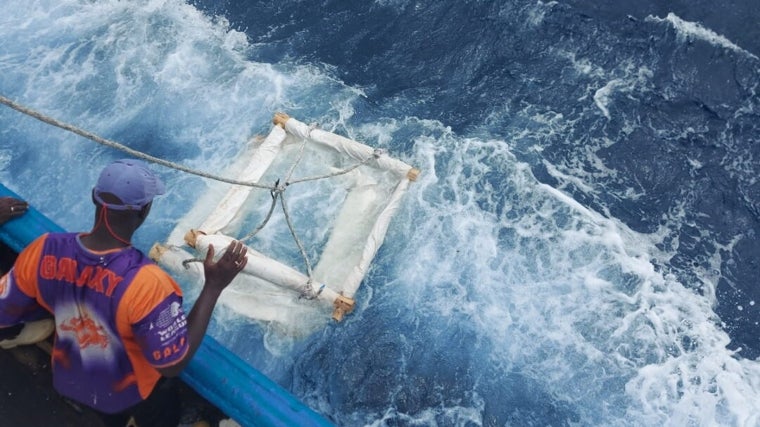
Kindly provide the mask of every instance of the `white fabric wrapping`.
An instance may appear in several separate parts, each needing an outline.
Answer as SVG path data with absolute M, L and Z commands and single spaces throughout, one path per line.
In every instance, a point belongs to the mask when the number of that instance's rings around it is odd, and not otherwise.
M 254 152 L 244 170 L 235 178 L 240 181 L 258 182 L 270 166 L 280 151 L 282 143 L 288 135 L 280 126 L 274 126 L 267 137 Z M 206 220 L 197 228 L 208 234 L 217 233 L 233 221 L 248 197 L 253 187 L 237 185 L 232 185 L 218 206 Z
M 307 125 L 295 119 L 291 118 L 285 124 L 286 130 L 290 133 L 299 138 L 306 139 L 330 147 L 340 153 L 358 161 L 362 161 L 367 158 L 373 156 L 375 152 L 373 148 L 358 142 L 333 133 L 322 130 L 316 128 L 312 129 Z M 406 177 L 408 171 L 413 168 L 405 163 L 386 154 L 382 154 L 375 160 L 369 163 L 381 169 L 391 171 L 399 177 Z
M 351 267 L 350 271 L 340 282 L 338 277 L 335 282 L 330 281 L 326 283 L 335 283 L 335 288 L 343 290 L 343 294 L 348 297 L 353 298 L 368 270 L 371 263 L 384 240 L 387 229 L 392 218 L 399 207 L 401 198 L 405 193 L 409 184 L 409 179 L 404 179 L 398 185 L 396 189 L 375 221 L 369 234 L 366 238 L 364 248 L 356 262 L 347 262 Z
M 241 273 L 251 275 L 296 292 L 301 293 L 308 282 L 309 278 L 305 275 L 284 264 L 270 258 L 247 246 L 248 251 L 246 255 L 248 261 L 244 269 Z M 209 244 L 214 244 L 215 254 L 218 258 L 235 238 L 219 234 L 197 236 L 196 247 L 202 259 L 206 256 Z M 313 287 L 315 291 L 322 287 L 322 292 L 318 295 L 317 299 L 332 305 L 338 294 L 329 288 L 319 283 L 313 283 Z
M 350 298 L 353 297 L 365 276 L 372 261 L 383 242 L 389 223 L 400 205 L 400 200 L 408 188 L 409 180 L 404 178 L 397 186 L 389 199 L 386 193 L 377 191 L 375 185 L 367 182 L 357 183 L 345 200 L 330 236 L 322 252 L 319 263 L 314 269 L 314 276 L 320 281 L 329 284 L 331 288 Z M 378 204 L 384 204 L 383 209 L 378 212 Z

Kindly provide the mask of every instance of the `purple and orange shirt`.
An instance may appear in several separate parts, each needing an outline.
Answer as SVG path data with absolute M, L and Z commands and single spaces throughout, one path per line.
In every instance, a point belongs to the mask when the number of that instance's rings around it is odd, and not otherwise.
M 39 238 L 22 251 L 11 271 L 0 279 L 0 327 L 41 318 L 43 312 L 53 313 L 56 322 L 55 341 L 52 357 L 54 385 L 61 394 L 106 413 L 119 412 L 147 398 L 161 376 L 156 369 L 178 363 L 188 351 L 187 323 L 182 304 L 182 292 L 177 283 L 165 272 L 137 249 L 131 247 L 103 252 L 94 252 L 83 247 L 76 233 L 50 233 Z

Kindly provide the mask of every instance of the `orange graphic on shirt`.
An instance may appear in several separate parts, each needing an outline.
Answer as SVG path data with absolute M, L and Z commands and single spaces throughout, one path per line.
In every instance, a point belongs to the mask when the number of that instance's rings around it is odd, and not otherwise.
M 66 322 L 62 323 L 60 327 L 62 331 L 73 331 L 76 335 L 79 346 L 83 349 L 93 345 L 99 346 L 102 348 L 107 348 L 109 340 L 104 328 L 96 323 L 88 316 L 81 317 L 71 318 Z

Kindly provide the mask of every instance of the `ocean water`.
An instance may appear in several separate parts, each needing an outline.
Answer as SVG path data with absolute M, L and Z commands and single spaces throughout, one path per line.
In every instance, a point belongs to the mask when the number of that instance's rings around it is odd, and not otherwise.
M 612 6 L 590 1 L 426 1 L 398 0 L 295 2 L 142 0 L 1 0 L 0 23 L 0 95 L 151 155 L 221 175 L 250 135 L 266 133 L 276 110 L 381 148 L 423 171 L 408 193 L 357 296 L 357 308 L 346 320 L 297 339 L 280 335 L 271 325 L 239 319 L 221 307 L 209 333 L 326 417 L 342 426 L 760 426 L 760 239 L 760 97 L 760 12 L 754 2 L 634 2 Z M 94 218 L 89 192 L 102 165 L 124 155 L 1 106 L 0 111 L 0 179 L 66 229 L 87 230 Z M 178 220 L 213 182 L 158 166 L 169 188 L 134 241 L 143 250 L 164 239 Z M 315 226 L 302 219 L 297 227 Z

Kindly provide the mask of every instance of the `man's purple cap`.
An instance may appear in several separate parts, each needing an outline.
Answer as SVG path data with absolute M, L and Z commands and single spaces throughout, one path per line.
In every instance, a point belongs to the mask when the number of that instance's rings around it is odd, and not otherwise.
M 101 204 L 113 210 L 139 210 L 152 201 L 155 196 L 164 194 L 165 187 L 162 181 L 148 168 L 146 163 L 135 159 L 122 159 L 113 162 L 104 168 L 94 189 L 94 198 Z M 100 196 L 101 193 L 111 193 L 121 200 L 122 204 L 105 203 Z

